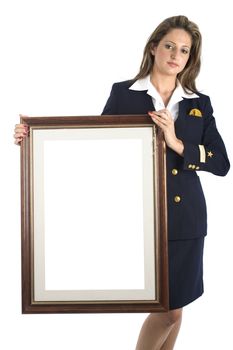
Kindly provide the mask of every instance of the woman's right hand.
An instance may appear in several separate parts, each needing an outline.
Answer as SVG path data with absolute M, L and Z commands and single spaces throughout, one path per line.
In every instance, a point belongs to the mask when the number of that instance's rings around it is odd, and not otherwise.
M 17 124 L 15 125 L 14 134 L 15 142 L 13 142 L 17 145 L 20 145 L 22 141 L 28 134 L 28 129 L 27 125 L 23 124 Z

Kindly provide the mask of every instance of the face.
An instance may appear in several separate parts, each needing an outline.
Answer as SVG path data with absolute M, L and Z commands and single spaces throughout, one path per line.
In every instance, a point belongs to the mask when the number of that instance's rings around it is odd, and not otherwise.
M 150 52 L 155 56 L 154 63 L 153 71 L 164 75 L 175 76 L 183 70 L 189 58 L 192 43 L 190 34 L 185 31 L 186 30 L 180 29 L 173 29 L 167 34 L 162 38 L 157 47 L 154 47 Z

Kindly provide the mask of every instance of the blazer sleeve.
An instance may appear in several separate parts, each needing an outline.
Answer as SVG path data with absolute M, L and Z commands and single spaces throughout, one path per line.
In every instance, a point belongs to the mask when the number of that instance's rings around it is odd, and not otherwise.
M 203 113 L 204 122 L 202 139 L 200 145 L 192 144 L 184 141 L 184 170 L 188 170 L 192 171 L 201 170 L 213 173 L 213 174 L 221 176 L 225 176 L 229 170 L 230 164 L 224 143 L 217 129 L 215 119 L 213 116 L 213 109 L 209 97 L 207 97 L 207 101 Z

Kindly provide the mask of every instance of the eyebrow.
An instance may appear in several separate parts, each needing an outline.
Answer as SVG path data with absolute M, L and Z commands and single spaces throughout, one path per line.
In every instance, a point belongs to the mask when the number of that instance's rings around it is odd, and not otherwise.
M 176 45 L 176 43 L 170 40 L 166 40 L 165 42 L 174 43 L 172 44 Z M 191 47 L 185 44 L 181 46 L 191 49 Z
M 174 41 L 170 40 L 165 40 L 165 42 L 174 44 L 175 46 L 176 44 Z M 191 48 L 191 47 L 185 44 L 181 46 L 186 47 L 189 49 Z

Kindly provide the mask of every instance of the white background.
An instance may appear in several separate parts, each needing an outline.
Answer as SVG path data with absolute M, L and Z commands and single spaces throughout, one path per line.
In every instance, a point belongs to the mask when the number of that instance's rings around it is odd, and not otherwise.
M 185 14 L 198 23 L 203 34 L 203 60 L 202 71 L 198 83 L 200 89 L 211 96 L 218 127 L 224 139 L 231 159 L 233 150 L 232 116 L 232 14 L 229 1 L 224 0 L 212 2 L 179 0 L 175 1 L 135 0 L 72 0 L 3 0 L 0 4 L 0 85 L 1 133 L 0 137 L 1 167 L 1 236 L 0 249 L 1 285 L 0 292 L 1 310 L 0 314 L 1 324 L 0 348 L 6 350 L 16 347 L 27 350 L 32 349 L 133 350 L 145 314 L 51 315 L 21 315 L 20 250 L 20 191 L 19 148 L 13 144 L 13 126 L 19 122 L 18 113 L 34 116 L 55 115 L 99 115 L 102 111 L 113 82 L 133 78 L 138 70 L 146 40 L 159 22 L 170 15 Z M 232 297 L 233 293 L 232 276 L 233 257 L 232 250 L 232 195 L 232 171 L 227 177 L 221 178 L 206 174 L 201 175 L 208 205 L 209 221 L 209 230 L 205 251 L 205 293 L 203 297 L 185 308 L 182 328 L 176 346 L 177 350 L 232 349 Z

